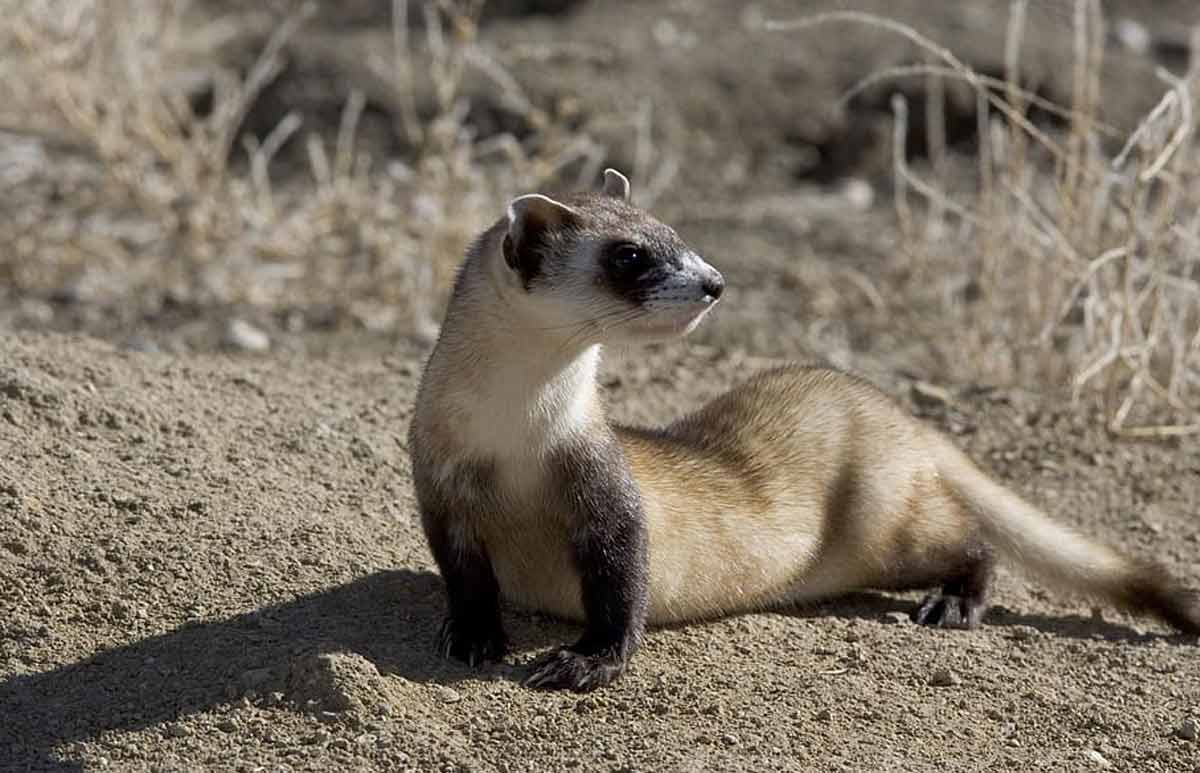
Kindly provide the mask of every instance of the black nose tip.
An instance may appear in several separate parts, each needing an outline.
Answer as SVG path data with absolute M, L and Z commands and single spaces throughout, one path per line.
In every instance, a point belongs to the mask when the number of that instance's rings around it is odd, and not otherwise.
M 720 299 L 725 285 L 723 277 L 719 274 L 715 274 L 702 282 L 702 288 L 706 294 L 714 300 Z

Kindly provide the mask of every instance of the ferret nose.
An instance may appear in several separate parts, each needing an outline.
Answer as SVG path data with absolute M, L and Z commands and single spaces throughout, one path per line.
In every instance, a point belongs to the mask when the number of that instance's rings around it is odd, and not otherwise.
M 725 284 L 724 280 L 721 274 L 713 271 L 711 275 L 705 277 L 702 281 L 702 290 L 715 301 L 720 298 L 723 292 Z

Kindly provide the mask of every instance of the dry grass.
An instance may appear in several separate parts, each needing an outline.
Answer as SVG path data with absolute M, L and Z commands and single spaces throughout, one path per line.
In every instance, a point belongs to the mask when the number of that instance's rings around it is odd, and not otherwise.
M 543 184 L 571 162 L 584 158 L 585 174 L 600 162 L 600 150 L 586 138 L 550 126 L 476 37 L 482 0 L 425 0 L 422 26 L 410 31 L 405 0 L 393 1 L 393 77 L 399 97 L 402 129 L 415 152 L 407 162 L 378 163 L 357 149 L 355 139 L 365 97 L 355 90 L 346 102 L 335 138 L 290 113 L 262 140 L 237 136 L 245 115 L 282 68 L 287 45 L 313 11 L 308 5 L 274 29 L 253 67 L 243 74 L 226 69 L 213 51 L 246 28 L 271 24 L 255 12 L 198 24 L 187 2 L 143 3 L 126 0 L 6 0 L 0 38 L 0 146 L 0 178 L 20 201 L 11 219 L 0 220 L 0 240 L 15 247 L 0 257 L 0 275 L 16 297 L 69 296 L 109 305 L 127 303 L 148 314 L 165 302 L 211 306 L 249 304 L 263 308 L 338 307 L 372 329 L 429 331 L 438 300 L 467 241 L 495 216 L 495 200 Z M 474 69 L 499 84 L 508 107 L 541 131 L 525 146 L 507 135 L 479 141 L 465 123 L 466 105 L 459 93 L 462 79 Z M 304 142 L 310 175 L 277 181 L 276 153 L 293 136 Z M 434 113 L 418 115 L 412 95 L 419 84 L 436 96 Z M 201 87 L 212 89 L 212 109 L 198 116 L 192 98 Z M 504 158 L 503 173 L 489 173 L 482 158 Z
M 604 151 L 583 132 L 567 130 L 537 109 L 477 33 L 483 0 L 418 0 L 423 24 L 408 27 L 410 0 L 393 0 L 392 52 L 376 73 L 394 87 L 396 119 L 412 154 L 385 164 L 369 157 L 355 141 L 367 97 L 352 91 L 334 131 L 286 114 L 262 140 L 238 136 L 244 117 L 284 65 L 290 41 L 306 23 L 303 9 L 279 26 L 255 11 L 213 20 L 194 13 L 188 2 L 136 3 L 131 0 L 0 0 L 0 185 L 9 205 L 0 214 L 0 300 L 64 297 L 150 314 L 169 303 L 210 307 L 249 305 L 270 311 L 334 309 L 374 330 L 428 332 L 462 247 L 496 215 L 495 201 L 578 173 L 576 184 L 596 178 Z M 837 23 L 864 25 L 906 37 L 925 57 L 926 65 L 878 73 L 861 85 L 899 76 L 926 79 L 929 164 L 912 165 L 896 142 L 894 203 L 903 239 L 898 255 L 911 284 L 901 297 L 937 296 L 939 327 L 914 333 L 953 339 L 950 378 L 1067 385 L 1076 395 L 1099 391 L 1107 400 L 1114 432 L 1155 435 L 1200 432 L 1200 172 L 1194 128 L 1196 72 L 1179 79 L 1162 72 L 1164 98 L 1131 135 L 1104 124 L 1099 62 L 1104 58 L 1104 25 L 1098 0 L 1055 0 L 1072 9 L 1076 68 L 1070 105 L 1051 105 L 1018 85 L 1027 0 L 1013 0 L 1006 51 L 1007 79 L 983 78 L 948 50 L 892 19 L 843 11 L 768 25 L 777 31 Z M 975 90 L 979 119 L 974 187 L 965 195 L 950 186 L 957 171 L 941 131 L 941 100 L 952 78 Z M 481 75 L 536 135 L 523 143 L 508 135 L 478 139 L 467 124 L 464 77 Z M 643 204 L 668 185 L 678 164 L 667 148 L 652 148 L 649 102 L 635 115 L 635 178 L 644 180 Z M 214 51 L 255 26 L 272 30 L 256 62 L 245 72 L 230 71 Z M 1060 116 L 1068 125 L 1062 133 L 1041 130 L 1027 118 L 1030 105 Z M 287 140 L 300 140 L 304 175 L 278 160 Z M 193 98 L 200 88 L 212 90 L 212 107 L 198 116 Z M 873 306 L 884 307 L 884 295 L 864 278 L 860 283 Z M 897 137 L 907 133 L 907 105 L 895 104 Z
M 1012 1 L 1003 83 L 980 77 L 951 52 L 897 21 L 864 13 L 838 12 L 767 24 L 769 30 L 799 30 L 832 23 L 868 25 L 904 36 L 928 57 L 930 65 L 883 73 L 876 77 L 926 77 L 931 126 L 942 126 L 940 94 L 945 77 L 963 81 L 976 91 L 979 118 L 976 187 L 967 197 L 947 192 L 946 151 L 937 131 L 928 132 L 930 164 L 924 177 L 906 160 L 900 140 L 895 147 L 895 205 L 913 283 L 940 288 L 948 324 L 964 371 L 954 376 L 1036 384 L 1067 384 L 1075 397 L 1094 390 L 1104 396 L 1110 430 L 1128 436 L 1164 436 L 1200 432 L 1200 170 L 1195 129 L 1197 65 L 1182 79 L 1160 71 L 1164 94 L 1158 105 L 1122 143 L 1104 123 L 1100 73 L 1105 50 L 1105 28 L 1099 0 L 1073 0 L 1073 90 L 1069 107 L 1049 105 L 1020 88 L 1021 49 L 1028 0 Z M 1026 116 L 1033 102 L 1067 119 L 1067 129 L 1060 134 L 1040 130 Z M 897 140 L 906 137 L 908 114 L 902 97 L 894 103 Z

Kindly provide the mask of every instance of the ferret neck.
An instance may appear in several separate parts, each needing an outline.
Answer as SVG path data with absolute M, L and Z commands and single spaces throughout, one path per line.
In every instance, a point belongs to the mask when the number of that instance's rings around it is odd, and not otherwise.
M 441 395 L 441 407 L 460 443 L 483 455 L 520 458 L 550 450 L 604 420 L 596 384 L 601 348 L 598 344 L 563 347 L 561 340 L 513 325 L 505 317 L 499 299 L 480 297 L 489 290 L 464 298 L 455 298 L 426 374 L 433 392 Z

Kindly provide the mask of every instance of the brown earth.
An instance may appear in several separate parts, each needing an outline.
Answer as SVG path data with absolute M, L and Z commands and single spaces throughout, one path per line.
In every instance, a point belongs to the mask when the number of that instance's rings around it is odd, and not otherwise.
M 291 330 L 269 311 L 256 318 L 273 339 L 270 351 L 257 355 L 216 352 L 228 308 L 189 309 L 185 320 L 139 317 L 120 304 L 81 310 L 73 301 L 17 298 L 51 305 L 50 317 L 1 316 L 14 330 L 0 339 L 0 770 L 623 770 L 1200 771 L 1200 673 L 1196 640 L 1173 636 L 1154 624 L 1053 594 L 1014 574 L 1002 573 L 985 626 L 974 632 L 927 631 L 906 620 L 916 596 L 864 594 L 849 600 L 652 632 L 622 681 L 590 696 L 531 692 L 518 685 L 526 663 L 575 631 L 551 619 L 513 611 L 508 618 L 515 651 L 505 664 L 474 671 L 437 658 L 432 645 L 443 608 L 440 585 L 416 521 L 404 441 L 412 394 L 427 347 L 399 332 Z M 790 16 L 840 3 L 697 4 L 593 1 L 562 15 L 517 18 L 499 12 L 484 33 L 500 47 L 525 42 L 575 43 L 578 51 L 514 66 L 515 74 L 540 101 L 573 96 L 623 168 L 637 155 L 625 119 L 646 97 L 654 103 L 658 155 L 677 155 L 681 174 L 655 207 L 726 274 L 731 289 L 718 312 L 686 344 L 613 353 L 603 381 L 614 413 L 623 420 L 666 421 L 777 358 L 823 358 L 864 373 L 952 436 L 998 476 L 1072 525 L 1137 555 L 1157 558 L 1194 585 L 1200 581 L 1200 441 L 1118 442 L 1106 435 L 1095 404 L 1071 405 L 1052 384 L 1039 393 L 962 378 L 952 332 L 892 261 L 896 233 L 886 200 L 856 209 L 839 185 L 851 174 L 886 189 L 886 169 L 871 138 L 887 124 L 869 104 L 847 119 L 825 113 L 839 92 L 875 67 L 913 59 L 884 36 L 810 34 L 766 42 L 738 21 L 753 13 Z M 853 3 L 914 20 L 981 66 L 994 66 L 1005 3 Z M 1161 91 L 1146 88 L 1155 59 L 1130 55 L 1111 62 L 1111 122 L 1127 128 Z M 1050 3 L 1031 41 L 1030 77 L 1062 90 L 1065 16 Z M 1179 21 L 1196 21 L 1188 3 L 1157 3 L 1153 13 L 1132 2 L 1105 4 L 1115 14 L 1138 14 L 1162 41 L 1159 64 L 1176 65 Z M 327 26 L 322 36 L 362 35 L 374 17 L 365 10 L 354 26 Z M 913 388 L 930 381 L 945 393 Z

